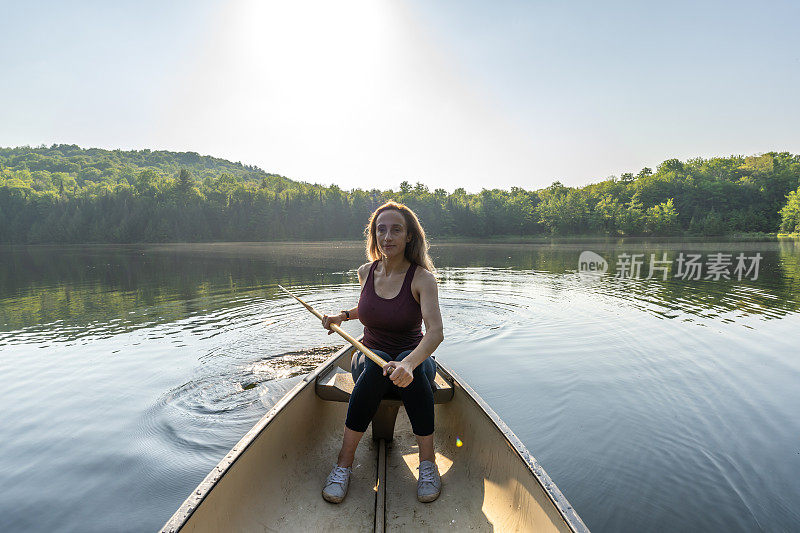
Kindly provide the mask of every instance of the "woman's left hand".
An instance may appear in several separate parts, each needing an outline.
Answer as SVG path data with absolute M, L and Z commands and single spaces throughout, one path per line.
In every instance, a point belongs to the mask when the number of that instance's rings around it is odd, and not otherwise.
M 388 375 L 393 384 L 403 388 L 411 384 L 413 380 L 413 369 L 410 364 L 404 361 L 389 361 L 383 368 L 383 375 Z

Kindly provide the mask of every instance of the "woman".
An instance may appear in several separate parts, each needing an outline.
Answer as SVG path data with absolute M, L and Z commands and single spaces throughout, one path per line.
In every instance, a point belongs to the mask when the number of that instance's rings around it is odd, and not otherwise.
M 385 393 L 393 387 L 400 394 L 418 443 L 420 463 L 417 496 L 421 502 L 432 502 L 441 493 L 441 481 L 435 461 L 433 440 L 434 422 L 434 407 L 432 385 L 436 366 L 430 356 L 443 340 L 443 329 L 433 264 L 429 256 L 425 234 L 415 214 L 405 205 L 390 201 L 379 207 L 371 216 L 366 230 L 367 238 L 366 250 L 369 261 L 358 269 L 358 278 L 362 288 L 358 306 L 334 316 L 323 315 L 323 327 L 330 330 L 331 324 L 340 324 L 344 321 L 358 319 L 364 324 L 363 344 L 387 361 L 383 369 L 359 352 L 353 355 L 353 374 L 355 386 L 349 402 L 342 446 L 336 464 L 327 479 L 322 493 L 327 502 L 340 503 L 346 495 L 356 448 L 374 415 Z M 425 335 L 420 331 L 423 320 L 425 324 Z

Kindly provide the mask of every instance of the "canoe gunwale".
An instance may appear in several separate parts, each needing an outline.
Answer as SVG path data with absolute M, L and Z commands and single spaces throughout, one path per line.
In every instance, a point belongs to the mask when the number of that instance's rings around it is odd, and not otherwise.
M 467 383 L 445 365 L 437 361 L 438 369 L 448 376 L 457 386 L 461 387 L 466 394 L 489 419 L 503 435 L 508 443 L 527 466 L 530 472 L 536 479 L 558 511 L 565 522 L 573 531 L 580 533 L 589 533 L 589 530 L 567 499 L 543 468 L 516 435 L 479 394 L 474 391 Z
M 181 530 L 197 508 L 211 491 L 230 469 L 239 457 L 243 455 L 256 438 L 260 435 L 283 409 L 287 405 L 305 388 L 309 386 L 313 387 L 317 376 L 326 371 L 349 351 L 355 351 L 354 347 L 348 344 L 338 350 L 325 361 L 310 372 L 281 398 L 233 447 L 219 462 L 194 490 L 161 529 L 161 533 L 175 533 Z

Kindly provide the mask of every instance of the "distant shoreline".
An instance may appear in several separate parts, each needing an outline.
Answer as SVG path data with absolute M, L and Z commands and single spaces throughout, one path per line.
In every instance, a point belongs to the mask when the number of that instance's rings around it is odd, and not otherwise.
M 777 240 L 779 232 L 800 232 L 800 155 L 774 151 L 756 156 L 735 155 L 714 159 L 665 160 L 655 169 L 645 168 L 578 187 L 568 187 L 558 181 L 538 190 L 482 188 L 481 193 L 467 193 L 463 187 L 450 192 L 404 181 L 397 190 L 349 190 L 297 181 L 250 166 L 188 152 L 85 150 L 73 144 L 37 147 L 0 148 L 0 243 L 22 243 L 293 242 L 308 240 L 362 239 L 365 221 L 384 201 L 397 200 L 414 210 L 434 242 L 548 243 L 613 242 L 623 239 L 677 238 L 681 241 L 710 238 L 732 241 Z M 490 176 L 483 185 L 492 187 Z
M 800 233 L 788 234 L 755 232 L 735 233 L 723 235 L 684 235 L 662 236 L 627 236 L 588 234 L 570 235 L 500 235 L 492 237 L 451 237 L 433 238 L 434 243 L 451 243 L 468 242 L 481 243 L 534 244 L 596 242 L 705 242 L 713 241 L 726 242 L 770 242 L 785 238 L 793 239 L 800 238 Z
M 450 236 L 442 237 L 430 236 L 431 246 L 467 243 L 482 244 L 533 244 L 630 243 L 733 242 L 777 242 L 783 240 L 800 240 L 800 233 L 774 233 L 752 232 L 712 236 L 685 235 L 681 236 L 619 236 L 587 234 L 560 236 L 526 235 L 499 235 L 491 237 L 459 237 Z M 122 248 L 136 246 L 164 248 L 175 245 L 188 246 L 256 246 L 264 244 L 287 245 L 305 245 L 359 247 L 364 245 L 364 241 L 336 239 L 328 240 L 293 240 L 256 241 L 191 241 L 111 243 L 105 242 L 20 244 L 0 243 L 0 248 L 26 247 L 31 248 L 97 246 Z

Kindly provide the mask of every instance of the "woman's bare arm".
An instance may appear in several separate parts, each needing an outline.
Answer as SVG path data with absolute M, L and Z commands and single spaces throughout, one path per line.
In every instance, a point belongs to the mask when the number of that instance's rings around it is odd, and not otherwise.
M 324 328 L 329 330 L 328 332 L 329 336 L 334 331 L 330 329 L 330 324 L 334 324 L 341 325 L 342 322 L 346 320 L 346 315 L 343 311 L 336 315 L 332 316 L 324 315 L 322 323 Z M 357 272 L 360 285 L 363 288 L 365 282 L 368 274 L 371 263 L 366 263 L 358 268 Z M 358 306 L 355 307 L 348 310 L 350 316 L 349 320 L 355 320 L 359 318 L 358 313 Z

